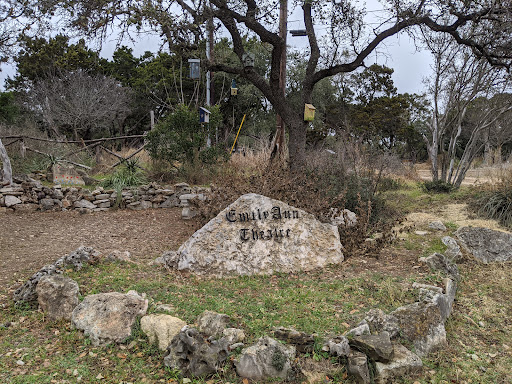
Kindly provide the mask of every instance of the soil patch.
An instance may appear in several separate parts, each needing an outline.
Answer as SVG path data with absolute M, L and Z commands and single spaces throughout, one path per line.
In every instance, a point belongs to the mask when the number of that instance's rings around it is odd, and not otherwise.
M 181 208 L 137 211 L 123 210 L 85 214 L 74 212 L 41 212 L 17 214 L 13 213 L 0 214 L 0 290 L 2 291 L 18 281 L 24 281 L 43 266 L 76 249 L 82 245 L 93 247 L 106 255 L 113 250 L 129 251 L 135 262 L 146 262 L 157 257 L 165 250 L 176 249 L 195 231 L 195 223 L 181 220 Z

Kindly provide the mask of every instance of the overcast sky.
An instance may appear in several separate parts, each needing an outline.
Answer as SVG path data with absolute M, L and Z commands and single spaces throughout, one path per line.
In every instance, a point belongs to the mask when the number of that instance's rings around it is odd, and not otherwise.
M 407 35 L 403 34 L 398 36 L 393 36 L 387 39 L 384 45 L 379 46 L 379 54 L 373 53 L 365 63 L 369 65 L 375 62 L 379 64 L 387 66 L 394 69 L 393 79 L 397 88 L 400 93 L 422 93 L 423 89 L 422 80 L 431 73 L 431 58 L 429 54 L 423 51 L 417 52 L 413 43 Z M 157 36 L 152 37 L 146 36 L 142 36 L 138 42 L 133 45 L 135 56 L 140 55 L 146 51 L 151 51 L 156 52 L 160 47 L 162 43 L 161 38 Z M 0 75 L 0 85 L 3 89 L 4 82 L 7 77 L 11 77 L 15 75 L 15 68 L 11 65 L 2 63 Z M 297 29 L 304 28 L 299 11 L 295 11 L 289 17 L 289 29 Z M 116 37 L 112 35 L 112 39 L 104 44 L 101 53 L 103 57 L 110 58 L 116 46 Z M 288 34 L 288 44 L 297 47 L 307 43 L 307 38 L 303 37 L 291 37 Z M 377 0 L 367 0 L 367 9 L 373 11 L 381 7 Z M 373 13 L 369 12 L 370 18 Z M 128 46 L 133 44 L 124 43 Z

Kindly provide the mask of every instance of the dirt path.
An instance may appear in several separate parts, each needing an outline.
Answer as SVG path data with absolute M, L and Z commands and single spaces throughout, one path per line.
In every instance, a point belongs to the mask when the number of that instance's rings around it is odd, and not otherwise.
M 83 215 L 75 212 L 41 212 L 17 214 L 13 213 L 0 213 L 0 289 L 4 289 L 15 284 L 17 280 L 25 280 L 41 267 L 76 249 L 81 245 L 90 246 L 105 254 L 114 250 L 129 251 L 135 261 L 148 261 L 157 257 L 165 250 L 176 249 L 194 232 L 194 223 L 181 220 L 181 208 L 138 211 L 123 210 L 108 212 L 101 212 Z

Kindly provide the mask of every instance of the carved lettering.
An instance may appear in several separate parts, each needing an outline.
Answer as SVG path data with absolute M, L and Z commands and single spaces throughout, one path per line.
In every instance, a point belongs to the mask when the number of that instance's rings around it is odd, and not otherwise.
M 280 220 L 282 218 L 281 213 L 281 212 L 280 208 L 276 206 L 271 209 L 272 214 L 272 218 L 275 220 Z
M 245 228 L 240 230 L 240 236 L 242 241 L 246 241 L 250 239 L 249 238 L 247 235 L 247 231 L 248 233 L 249 229 L 245 229 Z
M 226 219 L 230 222 L 236 222 L 236 212 L 233 210 L 232 210 L 226 213 Z
M 250 219 L 250 217 L 248 213 L 239 213 L 239 220 L 242 222 L 249 221 Z

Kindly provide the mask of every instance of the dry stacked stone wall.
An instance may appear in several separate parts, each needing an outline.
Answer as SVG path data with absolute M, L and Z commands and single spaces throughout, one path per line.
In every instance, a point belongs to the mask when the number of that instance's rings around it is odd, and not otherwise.
M 141 186 L 122 190 L 120 195 L 113 189 L 105 189 L 99 186 L 93 190 L 76 186 L 67 186 L 55 185 L 51 187 L 45 186 L 39 181 L 27 177 L 16 179 L 14 185 L 0 187 L 0 211 L 14 211 L 18 212 L 41 211 L 64 211 L 77 210 L 83 213 L 105 211 L 114 208 L 122 208 L 136 210 L 155 208 L 188 207 L 188 200 L 179 197 L 193 197 L 208 191 L 203 187 L 192 187 L 185 183 L 181 183 L 170 186 L 162 186 L 156 183 Z

